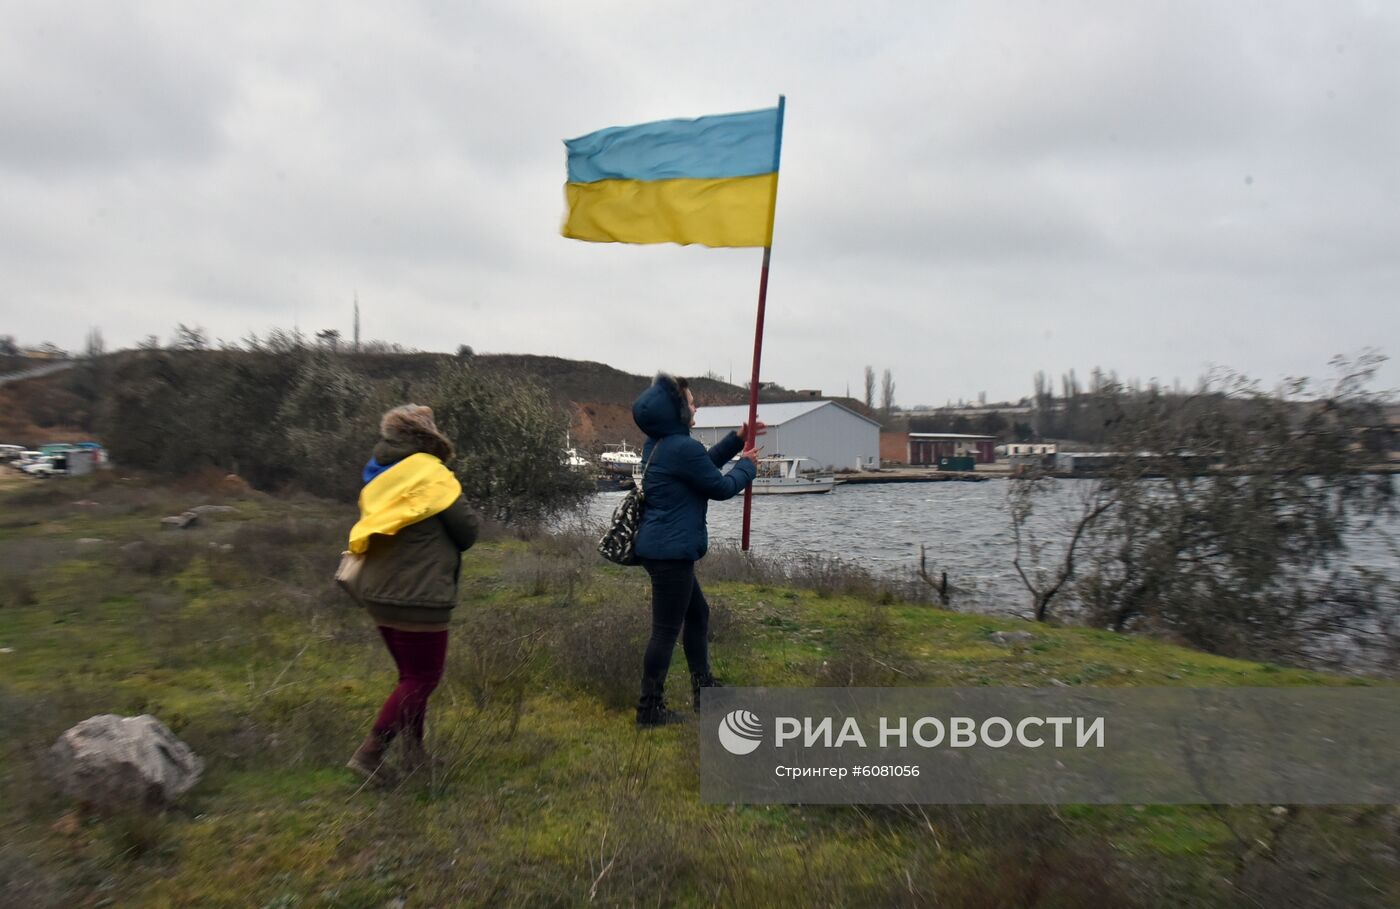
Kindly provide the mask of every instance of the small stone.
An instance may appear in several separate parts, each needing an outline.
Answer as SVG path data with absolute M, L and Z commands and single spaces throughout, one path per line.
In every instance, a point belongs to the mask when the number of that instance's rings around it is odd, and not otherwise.
M 1054 687 L 1070 687 L 1067 683 L 1057 678 L 1052 677 L 1049 681 L 1049 684 Z
M 165 517 L 161 521 L 162 529 L 187 529 L 197 525 L 199 520 L 199 515 L 191 511 L 187 511 L 179 515 Z
M 9 654 L 14 652 L 14 649 L 9 647 L 0 647 L 0 654 Z
M 1029 632 L 1021 631 L 998 631 L 990 634 L 988 638 L 992 643 L 1003 646 L 1031 643 L 1036 636 Z
M 75 542 L 80 545 L 86 545 L 99 544 L 105 542 L 105 541 L 99 538 L 79 538 Z
M 224 505 L 201 505 L 190 508 L 188 512 L 200 515 L 226 513 L 233 513 L 238 511 L 237 507 Z
M 91 500 L 85 500 L 74 501 L 72 505 L 79 507 L 96 507 L 101 503 Z

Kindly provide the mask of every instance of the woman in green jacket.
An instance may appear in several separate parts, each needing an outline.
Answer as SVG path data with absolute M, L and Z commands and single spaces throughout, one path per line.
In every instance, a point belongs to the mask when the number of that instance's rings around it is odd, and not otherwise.
M 405 769 L 420 769 L 432 760 L 423 743 L 427 701 L 442 677 L 451 615 L 456 603 L 462 553 L 476 541 L 479 519 L 461 496 L 459 482 L 443 464 L 454 457 L 453 445 L 436 427 L 430 407 L 409 404 L 387 411 L 381 421 L 381 437 L 363 471 L 364 488 L 360 496 L 361 519 L 351 534 L 351 551 L 364 551 L 359 595 L 398 667 L 398 683 L 381 708 L 371 730 L 346 766 L 372 782 L 385 783 L 392 779 L 383 762 L 391 741 L 402 738 Z

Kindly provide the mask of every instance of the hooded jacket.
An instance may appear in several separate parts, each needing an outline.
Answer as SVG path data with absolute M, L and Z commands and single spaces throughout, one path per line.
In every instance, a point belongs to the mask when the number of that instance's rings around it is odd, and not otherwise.
M 727 500 L 746 488 L 756 475 L 754 464 L 743 459 L 726 474 L 719 469 L 743 449 L 743 441 L 733 431 L 709 450 L 690 436 L 690 411 L 675 379 L 663 373 L 633 403 L 634 423 L 649 437 L 641 455 L 646 468 L 643 486 L 645 505 L 635 544 L 636 553 L 641 559 L 695 561 L 703 557 L 709 548 L 706 521 L 708 500 Z
M 476 541 L 479 523 L 477 515 L 460 496 L 446 509 L 408 526 L 391 535 L 371 535 L 361 575 L 362 597 L 370 614 L 378 623 L 406 629 L 429 630 L 446 628 L 456 603 L 462 553 Z M 388 413 L 381 425 L 381 437 L 364 472 L 367 484 L 385 470 L 408 456 L 422 452 L 444 460 L 452 456 L 452 446 L 436 429 L 426 411 L 420 414 L 400 408 Z

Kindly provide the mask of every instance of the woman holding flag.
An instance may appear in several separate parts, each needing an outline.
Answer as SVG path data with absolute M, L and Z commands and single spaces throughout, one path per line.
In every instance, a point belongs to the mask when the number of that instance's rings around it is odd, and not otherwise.
M 424 724 L 428 699 L 439 683 L 444 669 L 450 617 L 456 604 L 461 553 L 473 545 L 478 533 L 478 518 L 462 498 L 460 483 L 445 465 L 454 455 L 453 445 L 436 427 L 430 407 L 408 404 L 387 411 L 381 419 L 381 437 L 362 473 L 364 484 L 359 500 L 361 517 L 350 533 L 349 552 L 364 554 L 357 594 L 376 626 L 398 668 L 398 683 L 382 706 L 370 732 L 346 765 L 372 783 L 385 784 L 393 779 L 383 762 L 391 741 L 402 738 L 405 767 L 410 771 L 428 765 L 432 760 L 424 745 Z
M 664 687 L 676 641 L 680 636 L 691 675 L 693 706 L 698 711 L 701 689 L 719 685 L 712 675 L 708 650 L 708 604 L 695 576 L 695 564 L 709 548 L 706 521 L 708 501 L 729 499 L 745 489 L 755 477 L 758 452 L 753 442 L 764 426 L 756 422 L 728 435 L 709 450 L 689 435 L 697 411 L 687 382 L 662 373 L 633 404 L 634 422 L 649 438 L 643 450 L 645 506 L 635 542 L 635 551 L 650 576 L 652 587 L 652 631 L 644 656 L 640 699 L 636 711 L 636 725 L 644 728 L 683 721 L 682 715 L 666 707 Z M 727 474 L 719 469 L 738 453 L 740 460 Z

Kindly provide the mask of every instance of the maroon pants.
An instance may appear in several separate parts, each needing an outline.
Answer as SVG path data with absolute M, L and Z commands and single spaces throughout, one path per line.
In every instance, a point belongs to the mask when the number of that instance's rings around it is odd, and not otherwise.
M 375 733 L 387 741 L 405 730 L 421 740 L 424 734 L 424 721 L 428 699 L 442 677 L 446 655 L 448 636 L 447 630 L 426 632 L 408 631 L 378 626 L 379 631 L 396 663 L 399 673 L 397 685 L 381 708 L 373 728 Z

